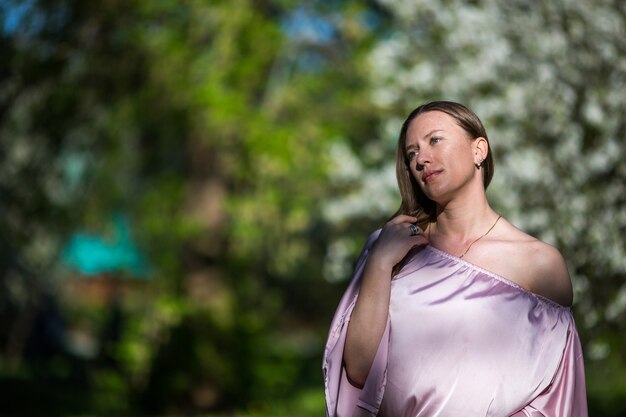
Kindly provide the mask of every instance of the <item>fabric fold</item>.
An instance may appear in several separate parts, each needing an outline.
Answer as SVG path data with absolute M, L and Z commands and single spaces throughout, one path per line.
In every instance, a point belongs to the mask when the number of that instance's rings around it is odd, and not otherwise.
M 387 325 L 363 388 L 359 389 L 348 382 L 343 364 L 343 353 L 348 324 L 355 304 L 367 256 L 378 235 L 379 230 L 370 236 L 358 260 L 353 278 L 340 302 L 332 322 L 323 360 L 327 417 L 387 416 L 400 417 L 456 417 L 460 415 L 530 417 L 587 417 L 587 410 L 582 352 L 571 309 L 537 295 L 505 278 L 431 246 L 419 248 L 391 282 L 391 296 Z

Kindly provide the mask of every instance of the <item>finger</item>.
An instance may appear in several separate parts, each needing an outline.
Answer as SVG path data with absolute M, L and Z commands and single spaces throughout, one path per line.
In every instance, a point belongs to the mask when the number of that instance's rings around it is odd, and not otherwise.
M 389 221 L 389 223 L 394 224 L 409 223 L 413 223 L 417 221 L 417 218 L 412 216 L 406 215 L 398 215 Z
M 423 234 L 419 234 L 415 236 L 410 237 L 412 238 L 411 239 L 412 244 L 416 246 L 421 245 L 428 244 L 429 242 L 428 238 Z

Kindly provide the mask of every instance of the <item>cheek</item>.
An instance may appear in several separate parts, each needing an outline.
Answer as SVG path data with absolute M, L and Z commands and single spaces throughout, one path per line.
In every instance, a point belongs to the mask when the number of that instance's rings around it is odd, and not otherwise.
M 420 179 L 421 175 L 421 171 L 417 171 L 415 164 L 411 164 L 411 165 L 408 171 L 409 176 L 417 183 L 419 187 L 423 189 L 424 185 Z
M 469 170 L 469 168 L 473 167 L 473 162 L 471 158 L 466 155 L 462 154 L 464 155 L 456 155 L 456 157 L 452 159 L 452 164 L 456 171 L 465 172 L 463 171 Z
M 409 171 L 409 175 L 415 179 L 419 184 L 420 182 L 420 178 L 422 174 L 422 171 L 417 169 L 417 163 L 415 162 L 411 162 L 410 164 Z
M 450 152 L 447 156 L 446 154 L 446 159 L 456 171 L 461 171 L 470 170 L 470 168 L 474 166 L 473 163 L 473 157 L 471 149 L 462 149 L 456 152 Z

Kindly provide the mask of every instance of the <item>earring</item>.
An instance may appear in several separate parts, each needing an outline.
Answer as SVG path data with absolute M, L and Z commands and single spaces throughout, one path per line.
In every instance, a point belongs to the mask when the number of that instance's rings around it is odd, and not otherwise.
M 475 163 L 476 168 L 479 169 L 480 169 L 481 166 L 483 161 L 478 162 L 480 163 Z

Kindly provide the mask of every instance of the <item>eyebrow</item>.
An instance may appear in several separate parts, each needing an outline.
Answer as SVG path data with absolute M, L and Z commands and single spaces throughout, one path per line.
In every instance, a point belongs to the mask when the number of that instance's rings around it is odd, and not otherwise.
M 432 130 L 425 135 L 424 134 L 423 138 L 427 138 L 433 135 L 434 133 L 444 131 L 441 129 L 436 129 Z M 416 148 L 419 146 L 416 144 L 410 144 L 405 147 L 406 151 L 407 150 L 414 148 Z

